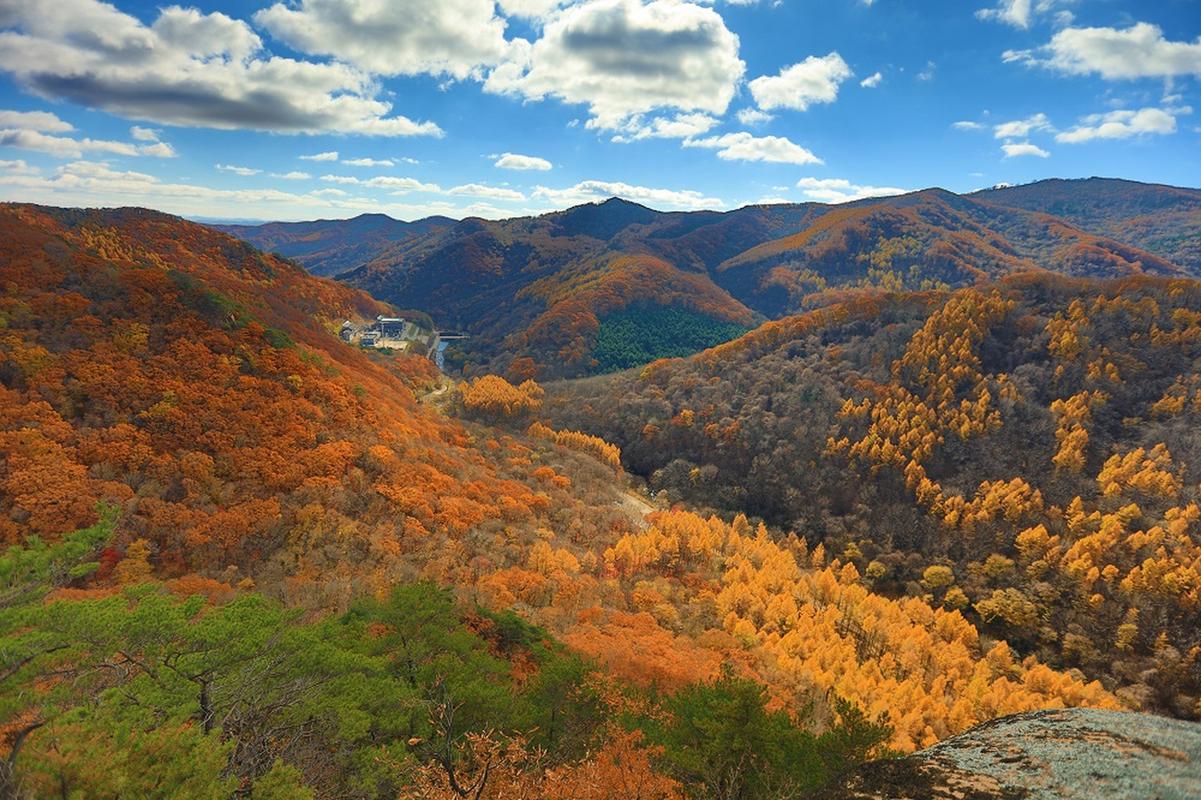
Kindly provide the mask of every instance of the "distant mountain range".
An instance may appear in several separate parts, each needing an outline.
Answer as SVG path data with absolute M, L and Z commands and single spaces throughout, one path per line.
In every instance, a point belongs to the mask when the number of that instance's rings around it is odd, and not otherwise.
M 1073 276 L 1110 277 L 1134 274 L 1201 275 L 1201 191 L 1093 177 L 1085 180 L 1052 180 L 961 195 L 938 189 L 838 205 L 811 203 L 750 206 L 727 212 L 659 212 L 618 198 L 543 215 L 503 220 L 430 218 L 406 223 L 378 214 L 344 220 L 220 227 L 260 248 L 293 258 L 315 274 L 332 276 L 400 306 L 426 310 L 441 327 L 465 330 L 475 337 L 460 358 L 468 370 L 504 371 L 515 377 L 556 377 L 588 374 L 705 346 L 763 321 L 827 304 L 849 292 L 930 289 L 971 284 L 1018 272 L 1047 270 Z

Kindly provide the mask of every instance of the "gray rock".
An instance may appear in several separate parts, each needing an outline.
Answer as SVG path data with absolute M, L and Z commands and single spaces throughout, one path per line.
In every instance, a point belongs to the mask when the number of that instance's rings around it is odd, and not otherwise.
M 819 796 L 826 800 L 1201 800 L 1201 724 L 1142 714 L 1091 709 L 1066 709 L 1024 713 L 988 722 L 909 757 L 868 763 Z

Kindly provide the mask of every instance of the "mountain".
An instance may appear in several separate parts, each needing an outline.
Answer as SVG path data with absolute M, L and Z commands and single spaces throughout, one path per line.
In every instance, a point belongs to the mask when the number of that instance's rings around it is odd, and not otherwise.
M 466 219 L 440 234 L 420 240 L 402 253 L 390 253 L 339 277 L 380 297 L 400 299 L 431 314 L 442 327 L 466 331 L 473 337 L 467 357 L 475 368 L 503 371 L 520 378 L 549 374 L 578 374 L 598 367 L 595 350 L 606 318 L 627 311 L 641 315 L 664 316 L 677 328 L 675 338 L 693 351 L 748 329 L 757 319 L 753 311 L 716 285 L 700 262 L 667 259 L 660 254 L 670 242 L 646 244 L 663 224 L 680 221 L 680 215 L 666 215 L 617 199 L 536 217 L 499 221 Z M 652 349 L 652 356 L 673 354 Z
M 1196 275 L 1201 274 L 1201 190 L 1114 179 L 1090 178 L 1078 180 L 1046 180 L 1024 185 L 984 190 L 970 196 L 989 202 L 1053 215 L 1064 219 L 1085 230 L 1131 244 L 1159 255 Z
M 773 317 L 821 304 L 823 293 L 866 288 L 921 289 L 968 285 L 1019 272 L 1045 270 L 1063 274 L 1100 277 L 1142 273 L 1168 275 L 1181 273 L 1181 268 L 1162 258 L 1115 241 L 1085 233 L 1059 219 L 961 197 L 941 190 L 928 190 L 909 195 L 861 202 L 831 209 L 798 233 L 757 245 L 716 266 L 717 282 L 765 314 Z
M 383 214 L 363 214 L 347 220 L 319 220 L 308 222 L 273 222 L 255 225 L 226 224 L 212 226 L 252 244 L 258 249 L 291 258 L 316 275 L 331 276 L 377 258 L 383 253 L 410 240 L 443 230 L 455 223 L 446 217 L 431 217 L 411 222 L 400 221 Z
M 736 335 L 760 322 L 825 304 L 853 291 L 955 288 L 1019 272 L 1043 270 L 1076 276 L 1201 274 L 1197 259 L 1197 191 L 1093 180 L 1047 182 L 962 196 L 936 189 L 833 206 L 814 203 L 750 206 L 727 212 L 658 212 L 618 198 L 540 216 L 502 220 L 424 221 L 379 237 L 364 218 L 344 223 L 318 223 L 326 238 L 304 255 L 306 265 L 399 305 L 428 311 L 441 327 L 469 333 L 473 337 L 451 352 L 451 364 L 469 372 L 498 371 L 516 378 L 576 376 L 610 371 L 699 350 Z M 251 242 L 270 247 L 271 243 L 258 228 Z M 360 236 L 350 232 L 356 225 L 370 229 Z
M 1194 433 L 1201 406 L 1201 283 L 1191 279 L 1138 276 L 1107 280 L 1032 272 L 957 290 L 860 293 L 805 313 L 766 323 L 745 336 L 688 358 L 665 360 L 620 374 L 547 384 L 543 412 L 550 425 L 580 430 L 620 446 L 623 464 L 667 504 L 678 502 L 724 514 L 751 513 L 850 563 L 876 592 L 955 608 L 987 634 L 1004 639 L 1017 653 L 1094 678 L 1135 706 L 1195 720 L 1201 717 L 1201 634 L 1194 622 L 1201 603 L 1201 439 Z
M 1183 799 L 1195 796 L 1201 781 L 1201 726 L 1144 715 L 1085 709 L 1032 712 L 994 720 L 904 759 L 872 762 L 860 768 L 817 795 L 822 800 L 1009 800 L 1013 798 L 1046 798 L 1056 800 L 1087 800 L 1098 796 L 1118 800 L 1142 800 L 1149 797 Z
M 808 544 L 735 513 L 724 518 L 658 506 L 629 486 L 617 447 L 579 430 L 549 426 L 543 387 L 490 375 L 452 386 L 425 359 L 365 351 L 339 340 L 339 322 L 391 312 L 391 307 L 210 228 L 142 209 L 78 210 L 7 204 L 0 207 L 0 537 L 0 791 L 4 796 L 337 798 L 580 797 L 710 798 L 720 791 L 753 799 L 812 792 L 873 755 L 916 750 L 1002 714 L 1061 706 L 1120 707 L 1119 698 L 1100 684 L 1026 656 L 950 609 L 942 583 L 927 598 L 889 596 L 860 556 Z M 1132 704 L 1153 707 L 1172 673 L 1167 660 Z M 1135 642 L 1152 635 L 1167 601 L 1148 598 Z M 605 213 L 585 226 L 607 233 Z

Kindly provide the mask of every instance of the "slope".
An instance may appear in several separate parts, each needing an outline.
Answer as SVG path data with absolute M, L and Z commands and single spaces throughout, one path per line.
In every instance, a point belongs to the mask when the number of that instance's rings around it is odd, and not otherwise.
M 709 780 L 746 780 L 745 758 L 757 764 L 745 796 L 762 797 L 793 780 L 813 784 L 885 743 L 907 751 L 999 714 L 1062 705 L 1117 705 L 1107 691 L 986 640 L 956 611 L 873 593 L 851 563 L 749 525 L 676 510 L 645 521 L 630 513 L 614 448 L 580 433 L 533 424 L 541 389 L 492 379 L 467 395 L 494 417 L 489 426 L 447 418 L 413 394 L 437 380 L 424 360 L 370 356 L 337 340 L 333 322 L 384 310 L 376 301 L 201 226 L 145 210 L 77 211 L 12 205 L 0 207 L 0 384 L 0 534 L 9 546 L 0 558 L 0 729 L 5 749 L 0 781 L 7 793 L 19 779 L 30 794 L 225 796 L 239 787 L 257 797 L 461 797 L 460 777 L 483 797 L 548 794 L 541 781 L 608 776 L 591 797 L 613 796 L 633 766 L 660 799 L 711 795 Z M 730 739 L 779 745 L 729 750 Z M 698 751 L 713 769 L 695 771 Z
M 306 255 L 308 267 L 331 274 L 354 265 L 341 279 L 399 305 L 428 311 L 442 328 L 469 333 L 472 338 L 450 352 L 450 364 L 475 374 L 493 370 L 515 378 L 581 376 L 701 349 L 758 321 L 815 307 L 858 291 L 959 287 L 1017 272 L 1044 270 L 1078 276 L 1111 277 L 1130 274 L 1175 274 L 1189 269 L 1196 237 L 1194 191 L 1130 184 L 1130 200 L 1120 199 L 1126 186 L 1088 180 L 960 196 L 938 189 L 835 206 L 812 203 L 750 206 L 734 210 L 662 213 L 617 198 L 538 216 L 495 221 L 474 219 L 417 230 L 392 243 L 368 232 L 355 239 L 350 230 L 377 224 L 365 218 L 338 224 L 313 223 L 331 238 Z M 1045 213 L 1063 208 L 1066 218 Z
M 1200 440 L 1194 435 L 1201 351 L 1201 283 L 1144 277 L 1099 282 L 1030 272 L 989 286 L 945 292 L 859 294 L 852 299 L 764 325 L 742 338 L 684 360 L 655 362 L 639 372 L 548 385 L 545 410 L 553 426 L 580 429 L 621 446 L 624 464 L 668 499 L 757 515 L 851 561 L 874 589 L 889 596 L 914 596 L 957 610 L 1023 653 L 1100 679 L 1133 704 L 1193 719 L 1201 713 L 1201 644 L 1195 623 L 1201 597 Z
M 1129 243 L 1154 253 L 1185 268 L 1193 275 L 1201 274 L 1201 190 L 1104 178 L 1089 178 L 1077 180 L 1046 180 L 1023 185 L 984 190 L 970 196 L 995 204 L 1055 215 L 1085 230 Z
M 1017 272 L 1045 270 L 1071 275 L 1105 277 L 1139 273 L 1176 274 L 1180 268 L 1160 257 L 1116 241 L 1090 235 L 1057 218 L 994 205 L 941 190 L 928 190 L 918 193 L 834 207 L 799 233 L 758 245 L 716 266 L 717 282 L 769 317 L 822 304 L 827 293 L 875 287 L 890 290 L 941 288 L 966 285 Z

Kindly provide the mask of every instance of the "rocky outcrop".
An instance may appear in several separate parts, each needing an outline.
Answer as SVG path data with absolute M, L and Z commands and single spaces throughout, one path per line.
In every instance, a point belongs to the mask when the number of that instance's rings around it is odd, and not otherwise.
M 908 757 L 867 763 L 821 795 L 822 800 L 1105 800 L 1196 800 L 1201 797 L 1201 725 L 1144 714 L 1087 709 L 1065 709 L 1031 712 L 993 720 Z

